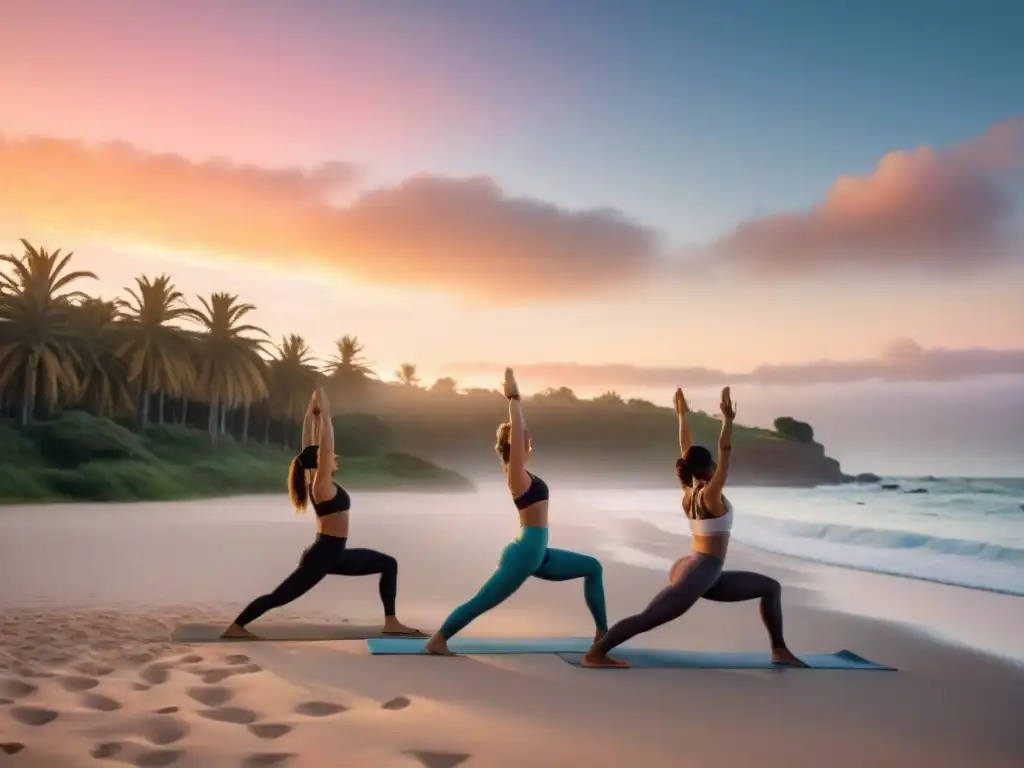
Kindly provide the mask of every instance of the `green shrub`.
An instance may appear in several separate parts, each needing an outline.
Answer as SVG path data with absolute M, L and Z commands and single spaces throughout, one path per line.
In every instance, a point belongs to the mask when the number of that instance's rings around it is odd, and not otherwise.
M 814 431 L 810 424 L 800 421 L 788 416 L 784 416 L 775 419 L 774 426 L 777 432 L 787 438 L 804 443 L 810 443 L 814 441 Z
M 154 458 L 145 448 L 139 436 L 105 418 L 99 418 L 82 411 L 68 411 L 51 421 L 35 423 L 27 430 L 27 435 L 35 442 L 42 457 L 50 467 L 71 468 L 96 460 L 150 460 Z
M 40 452 L 34 441 L 22 430 L 14 424 L 7 422 L 0 422 L 0 467 L 13 466 L 25 466 L 36 465 L 41 462 Z

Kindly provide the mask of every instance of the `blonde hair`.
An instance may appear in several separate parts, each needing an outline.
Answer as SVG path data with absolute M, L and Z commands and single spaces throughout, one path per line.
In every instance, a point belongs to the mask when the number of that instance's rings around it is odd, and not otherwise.
M 503 422 L 498 425 L 496 432 L 496 437 L 495 450 L 498 454 L 501 460 L 503 466 L 507 467 L 510 458 L 511 440 L 511 432 L 512 426 L 510 422 Z

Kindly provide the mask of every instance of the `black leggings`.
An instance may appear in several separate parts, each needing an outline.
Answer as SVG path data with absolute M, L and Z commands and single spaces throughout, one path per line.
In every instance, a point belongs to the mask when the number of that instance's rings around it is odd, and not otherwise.
M 760 599 L 760 613 L 769 635 L 773 649 L 784 648 L 781 596 L 781 587 L 778 581 L 763 575 L 746 571 L 723 571 L 723 560 L 701 553 L 689 556 L 678 579 L 656 595 L 643 612 L 623 619 L 610 628 L 606 635 L 593 646 L 595 650 L 606 653 L 633 637 L 676 619 L 688 610 L 701 598 L 718 602 L 736 602 Z
M 268 611 L 282 606 L 297 599 L 309 591 L 328 575 L 362 576 L 380 573 L 379 592 L 386 618 L 396 615 L 397 571 L 397 562 L 394 557 L 369 549 L 346 549 L 347 538 L 318 534 L 314 543 L 304 551 L 297 567 L 283 582 L 270 593 L 256 598 L 239 614 L 234 623 L 239 626 L 244 627 Z

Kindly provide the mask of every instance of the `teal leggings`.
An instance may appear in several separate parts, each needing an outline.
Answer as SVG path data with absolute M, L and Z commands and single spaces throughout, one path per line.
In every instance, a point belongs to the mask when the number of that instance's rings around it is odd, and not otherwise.
M 597 628 L 601 632 L 607 631 L 607 622 L 601 563 L 593 557 L 564 550 L 548 549 L 548 528 L 523 526 L 519 537 L 503 550 L 497 569 L 472 599 L 456 608 L 445 621 L 440 630 L 441 637 L 449 639 L 481 615 L 503 602 L 518 590 L 531 576 L 548 581 L 564 581 L 584 578 L 584 596 Z

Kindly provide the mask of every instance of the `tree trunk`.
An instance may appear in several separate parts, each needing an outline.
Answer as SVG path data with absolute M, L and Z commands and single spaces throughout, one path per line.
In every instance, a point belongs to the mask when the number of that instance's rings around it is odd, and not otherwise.
M 219 409 L 220 413 L 220 418 L 219 431 L 222 436 L 226 434 L 226 420 L 228 408 L 224 405 L 221 405 Z
M 164 413 L 165 395 L 163 391 L 158 392 L 158 421 L 161 426 L 164 424 Z
M 180 423 L 183 427 L 187 425 L 187 418 L 189 403 L 188 397 L 182 396 L 182 407 L 180 419 Z
M 21 422 L 23 427 L 33 418 L 34 414 L 35 399 L 37 383 L 37 376 L 39 361 L 39 356 L 37 352 L 33 351 L 29 357 L 28 368 L 25 375 L 25 387 L 22 405 Z
M 264 432 L 263 441 L 264 445 L 269 445 L 270 440 L 271 418 L 271 410 L 268 401 L 266 412 L 264 427 Z
M 243 407 L 242 441 L 247 443 L 248 439 L 249 426 L 250 418 L 250 405 L 247 401 Z
M 211 438 L 211 442 L 216 442 L 217 430 L 217 419 L 218 403 L 217 398 L 213 398 L 210 403 L 208 417 L 208 431 Z

